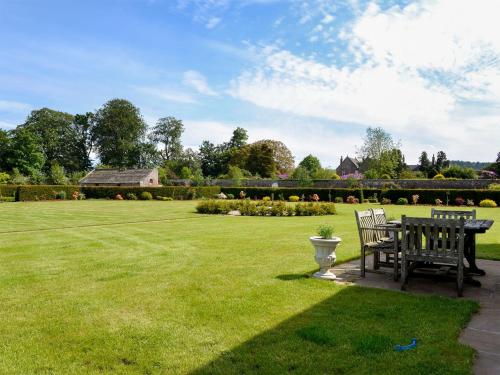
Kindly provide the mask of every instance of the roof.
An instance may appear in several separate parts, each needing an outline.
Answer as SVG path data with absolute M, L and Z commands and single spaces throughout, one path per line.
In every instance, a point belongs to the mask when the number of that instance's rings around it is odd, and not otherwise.
M 354 158 L 347 156 L 344 160 L 344 161 L 349 160 L 358 168 L 359 168 L 359 161 L 355 158 Z
M 116 169 L 96 169 L 88 174 L 78 182 L 81 184 L 107 183 L 112 184 L 136 184 L 149 176 L 155 169 L 128 169 L 124 170 Z

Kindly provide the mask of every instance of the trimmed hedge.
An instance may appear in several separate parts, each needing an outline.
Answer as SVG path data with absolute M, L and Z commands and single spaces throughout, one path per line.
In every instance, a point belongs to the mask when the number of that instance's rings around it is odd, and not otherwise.
M 128 187 L 124 186 L 100 187 L 81 187 L 80 191 L 84 193 L 87 199 L 104 199 L 108 198 L 113 199 L 118 194 L 122 195 L 122 197 L 127 197 L 128 194 L 135 194 L 138 198 L 142 192 L 150 192 L 155 200 L 158 197 L 169 197 L 173 199 L 186 200 L 201 198 L 211 198 L 215 195 L 220 193 L 220 187 L 216 186 L 187 187 L 181 186 L 142 187 Z
M 17 192 L 17 201 L 27 201 L 48 200 L 52 200 L 56 199 L 56 194 L 62 191 L 65 193 L 66 199 L 71 199 L 72 193 L 80 190 L 80 186 L 64 185 L 27 185 L 25 186 L 19 186 Z
M 493 200 L 498 204 L 500 204 L 500 191 L 484 189 L 473 190 L 451 189 L 399 189 L 395 190 L 391 190 L 383 191 L 381 197 L 390 199 L 392 202 L 396 202 L 400 198 L 406 198 L 410 203 L 412 200 L 412 195 L 416 194 L 419 195 L 418 204 L 429 204 L 434 205 L 437 198 L 439 199 L 446 205 L 448 197 L 448 204 L 454 206 L 456 198 L 462 197 L 465 200 L 469 199 L 473 200 L 475 205 L 479 205 L 479 202 L 485 199 L 489 199 Z
M 18 188 L 20 186 L 16 185 L 7 185 L 1 184 L 0 187 L 0 196 L 5 197 L 16 197 Z
M 446 205 L 448 195 L 448 201 L 450 205 L 455 205 L 455 200 L 458 196 L 464 199 L 472 199 L 477 206 L 482 199 L 491 199 L 500 205 L 500 191 L 496 190 L 480 189 L 473 190 L 455 189 L 393 189 L 389 190 L 379 189 L 338 189 L 316 188 L 269 188 L 247 187 L 238 187 L 230 188 L 222 187 L 222 192 L 226 194 L 233 194 L 238 198 L 240 190 L 246 192 L 246 197 L 261 199 L 265 196 L 272 196 L 274 193 L 274 199 L 278 200 L 281 194 L 286 201 L 289 197 L 295 195 L 300 197 L 304 195 L 306 199 L 314 194 L 318 194 L 321 201 L 334 201 L 336 197 L 342 197 L 345 202 L 348 196 L 353 196 L 359 199 L 371 197 L 376 193 L 379 200 L 385 198 L 395 202 L 400 198 L 406 198 L 411 203 L 413 194 L 419 194 L 418 204 L 429 204 L 434 205 L 436 199 L 440 199 Z

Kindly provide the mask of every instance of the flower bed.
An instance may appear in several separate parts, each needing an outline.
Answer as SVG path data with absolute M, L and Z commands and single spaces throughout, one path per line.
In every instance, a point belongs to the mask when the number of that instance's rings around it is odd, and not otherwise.
M 205 200 L 199 202 L 196 208 L 198 213 L 207 214 L 227 214 L 232 211 L 237 211 L 243 216 L 315 216 L 332 215 L 337 214 L 334 203 L 318 202 L 314 202 L 290 204 L 280 201 L 270 202 L 262 201 L 240 200 Z

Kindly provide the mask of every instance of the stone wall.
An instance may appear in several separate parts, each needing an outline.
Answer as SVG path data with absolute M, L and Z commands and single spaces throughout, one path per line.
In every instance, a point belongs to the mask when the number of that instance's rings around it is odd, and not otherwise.
M 404 189 L 420 188 L 423 189 L 484 189 L 493 183 L 500 184 L 500 179 L 490 180 L 482 180 L 478 179 L 472 180 L 434 180 L 422 179 L 400 180 L 390 180 L 375 179 L 371 180 L 359 180 L 365 188 L 381 188 L 387 184 L 395 184 Z M 241 180 L 240 186 L 253 187 L 299 187 L 298 180 L 292 180 L 248 179 L 250 180 Z M 315 180 L 313 187 L 324 188 L 346 188 L 350 187 L 348 181 L 344 180 Z M 209 184 L 217 186 L 226 187 L 236 186 L 233 180 L 219 179 L 215 179 Z M 177 185 L 184 185 L 189 184 L 189 180 L 182 180 L 170 180 L 168 184 Z

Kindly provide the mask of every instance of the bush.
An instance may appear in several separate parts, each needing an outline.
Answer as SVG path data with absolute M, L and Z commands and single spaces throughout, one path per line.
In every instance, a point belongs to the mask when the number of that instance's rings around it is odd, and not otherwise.
M 127 200 L 136 200 L 138 199 L 136 194 L 132 193 L 127 193 L 126 196 Z
M 489 208 L 497 207 L 497 206 L 496 202 L 490 199 L 483 199 L 479 204 L 480 207 L 491 207 Z
M 334 180 L 339 180 L 340 178 L 340 176 L 336 173 L 334 173 L 331 175 L 331 179 Z
M 140 194 L 140 199 L 143 200 L 152 200 L 153 198 L 152 194 L 149 192 L 145 191 Z
M 438 206 L 442 206 L 443 204 L 442 200 L 438 199 L 435 199 L 435 205 Z
M 123 200 L 123 198 L 121 194 L 117 194 L 114 198 L 116 200 Z
M 343 198 L 341 197 L 335 197 L 335 200 L 334 198 L 335 203 L 343 203 Z
M 170 197 L 156 196 L 155 198 L 156 200 L 165 201 L 170 201 L 174 200 Z
M 228 195 L 227 193 L 227 199 L 234 199 L 234 194 L 229 193 Z
M 55 199 L 58 200 L 65 200 L 67 195 L 65 191 L 60 191 L 55 193 Z
M 431 179 L 436 180 L 444 180 L 445 178 L 446 177 L 442 174 L 437 174 Z
M 265 202 L 267 202 L 271 201 L 271 197 L 267 196 L 266 196 L 261 199 Z
M 380 177 L 381 179 L 390 180 L 391 178 L 392 177 L 388 174 L 384 174 Z
M 332 226 L 328 225 L 322 225 L 318 227 L 317 232 L 318 236 L 324 239 L 331 239 L 333 236 L 334 229 Z
M 300 197 L 295 195 L 291 195 L 293 196 L 289 196 L 288 199 L 291 202 L 296 202 L 300 201 Z
M 353 204 L 357 204 L 359 203 L 359 199 L 353 196 L 348 196 L 346 200 L 346 203 Z
M 443 176 L 447 178 L 468 179 L 473 179 L 477 178 L 475 171 L 471 168 L 465 168 L 460 166 L 454 165 L 453 165 L 448 168 L 444 169 L 442 172 Z
M 406 198 L 401 198 L 403 197 L 399 198 L 398 198 L 396 202 L 397 205 L 407 205 L 408 203 L 408 199 Z
M 274 202 L 269 202 L 245 200 L 221 201 L 223 200 L 205 200 L 199 202 L 196 208 L 198 213 L 209 214 L 226 214 L 231 211 L 238 210 L 242 216 L 308 216 L 331 215 L 336 213 L 335 207 L 333 203 L 299 203 L 295 205 L 288 205 L 284 202 L 280 201 Z
M 381 203 L 383 205 L 390 204 L 392 203 L 391 199 L 386 198 L 382 198 Z
M 467 199 L 466 204 L 468 206 L 474 206 L 474 201 L 471 199 Z
M 455 204 L 458 206 L 463 206 L 465 203 L 465 199 L 461 197 L 456 197 L 455 200 Z
M 489 190 L 496 190 L 500 191 L 500 184 L 499 184 L 493 183 L 495 184 L 490 184 L 488 187 Z
M 168 197 L 179 200 L 193 199 L 193 192 L 195 192 L 197 198 L 211 198 L 216 194 L 220 193 L 220 187 L 216 186 L 199 186 L 195 187 L 179 186 L 144 187 L 139 187 L 113 186 L 107 187 L 101 186 L 95 187 L 81 187 L 79 190 L 86 194 L 87 198 L 98 199 L 105 199 L 120 194 L 125 197 L 129 194 L 132 193 L 139 197 L 142 192 L 146 191 L 152 194 L 153 197 L 159 196 Z

